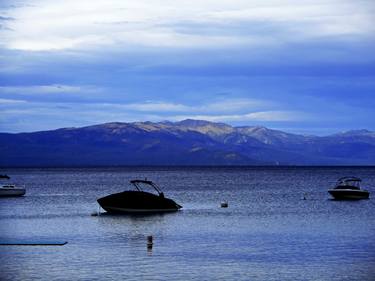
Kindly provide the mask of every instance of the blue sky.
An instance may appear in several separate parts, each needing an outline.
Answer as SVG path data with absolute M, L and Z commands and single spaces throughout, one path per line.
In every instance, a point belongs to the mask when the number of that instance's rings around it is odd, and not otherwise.
M 20 132 L 82 126 L 113 121 L 175 121 L 189 118 L 202 119 L 238 125 L 260 125 L 296 133 L 325 135 L 345 130 L 364 128 L 375 130 L 375 1 L 318 0 L 312 1 L 291 0 L 239 1 L 230 0 L 202 1 L 177 1 L 69 0 L 63 1 L 45 0 L 13 1 L 0 2 L 0 132 Z

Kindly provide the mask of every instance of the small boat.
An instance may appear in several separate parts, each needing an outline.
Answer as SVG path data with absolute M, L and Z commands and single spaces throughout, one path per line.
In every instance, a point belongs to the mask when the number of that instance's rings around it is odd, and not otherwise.
M 11 178 L 7 175 L 0 175 L 0 179 L 9 179 Z
M 0 188 L 0 197 L 10 197 L 23 196 L 26 192 L 27 191 L 23 188 L 16 187 L 16 186 L 12 184 L 8 184 L 6 185 L 2 185 Z
M 99 199 L 97 201 L 101 207 L 105 210 L 110 213 L 147 213 L 168 212 L 177 211 L 183 207 L 181 206 L 171 199 L 165 197 L 159 186 L 157 186 L 154 182 L 147 180 L 131 180 L 130 182 L 135 188 L 135 190 L 130 190 L 117 193 L 106 196 Z M 146 192 L 142 190 L 142 186 L 146 186 L 151 187 L 157 192 L 157 194 Z
M 369 191 L 361 189 L 360 186 L 361 179 L 356 177 L 343 177 L 338 180 L 335 187 L 327 191 L 335 198 L 333 199 L 346 200 L 351 200 L 368 199 L 370 194 Z

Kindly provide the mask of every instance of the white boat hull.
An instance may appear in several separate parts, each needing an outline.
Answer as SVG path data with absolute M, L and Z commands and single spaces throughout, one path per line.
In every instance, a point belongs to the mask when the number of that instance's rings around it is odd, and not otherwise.
M 26 190 L 21 188 L 0 188 L 0 197 L 4 197 L 19 196 L 23 196 L 26 192 Z
M 369 192 L 366 190 L 359 190 L 341 189 L 332 189 L 328 191 L 335 199 L 344 200 L 353 200 L 368 199 L 369 197 Z
M 114 212 L 119 213 L 117 212 L 128 213 L 155 213 L 170 212 L 174 212 L 179 210 L 177 209 L 139 209 L 121 208 L 117 207 L 101 206 L 102 208 L 108 212 Z

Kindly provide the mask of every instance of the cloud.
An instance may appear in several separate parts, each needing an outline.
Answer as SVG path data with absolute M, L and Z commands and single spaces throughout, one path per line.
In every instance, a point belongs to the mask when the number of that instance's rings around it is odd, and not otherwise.
M 164 102 L 148 102 L 144 103 L 137 103 L 121 105 L 117 105 L 117 107 L 129 110 L 144 112 L 181 112 L 190 111 L 192 108 L 188 106 L 181 104 L 172 103 Z M 110 105 L 108 106 L 112 106 L 114 105 Z
M 0 98 L 0 106 L 3 105 L 19 104 L 26 103 L 26 101 L 22 100 L 6 99 L 4 99 Z
M 8 0 L 0 4 L 0 90 L 1 128 L 16 131 L 54 128 L 66 126 L 79 126 L 112 121 L 128 121 L 197 118 L 243 125 L 255 123 L 277 127 L 298 128 L 335 128 L 362 127 L 373 128 L 374 108 L 374 54 L 375 30 L 374 19 L 375 5 L 373 1 L 328 0 L 324 1 L 276 0 L 207 0 L 203 1 L 105 0 L 23 0 L 16 5 Z
M 288 131 L 303 132 L 313 132 L 315 126 L 322 132 L 329 132 L 322 127 L 322 123 L 329 127 L 331 131 L 336 131 L 340 128 L 355 128 L 354 124 L 367 121 L 373 115 L 373 111 L 363 110 L 356 117 L 354 123 L 351 116 L 342 114 L 350 111 L 350 107 L 340 107 L 333 103 L 325 105 L 323 100 L 318 105 L 319 111 L 304 111 L 292 106 L 288 108 L 281 104 L 265 102 L 249 99 L 220 99 L 209 102 L 202 102 L 199 106 L 195 105 L 162 101 L 153 101 L 133 103 L 120 103 L 112 102 L 100 103 L 96 102 L 86 103 L 29 101 L 12 99 L 0 99 L 1 118 L 0 123 L 0 131 L 14 132 L 43 130 L 74 126 L 79 127 L 89 125 L 116 121 L 121 122 L 152 121 L 156 122 L 165 120 L 178 121 L 185 119 L 201 119 L 216 122 L 223 122 L 235 125 L 264 125 L 276 128 L 289 128 Z M 316 104 L 313 100 L 307 100 L 313 109 Z M 300 128 L 293 131 L 293 126 Z
M 259 112 L 253 112 L 244 114 L 222 115 L 186 115 L 174 116 L 169 119 L 178 121 L 186 119 L 191 119 L 206 120 L 214 122 L 243 122 L 250 121 L 275 122 L 296 121 L 300 121 L 308 119 L 308 115 L 302 112 L 292 111 L 261 111 Z
M 67 0 L 62 2 L 49 0 L 29 1 L 31 5 L 22 6 L 7 11 L 8 15 L 3 18 L 16 18 L 7 24 L 13 31 L 1 30 L 4 40 L 3 45 L 7 48 L 31 51 L 103 48 L 105 46 L 115 49 L 131 50 L 140 46 L 162 48 L 222 48 L 226 46 L 246 46 L 250 47 L 273 46 L 302 40 L 320 38 L 327 36 L 352 36 L 373 37 L 374 30 L 373 19 L 374 4 L 369 1 L 327 1 L 323 2 L 287 0 L 282 3 L 272 0 L 265 3 L 257 1 L 231 1 L 227 0 L 209 1 L 135 1 L 104 0 L 80 1 Z M 252 27 L 260 25 L 266 27 L 266 33 Z M 205 31 L 202 35 L 201 26 Z
M 29 95 L 50 94 L 59 94 L 90 93 L 94 93 L 99 91 L 99 89 L 91 87 L 80 86 L 62 85 L 49 85 L 27 86 L 0 86 L 0 94 L 16 94 Z
M 73 104 L 92 103 L 105 98 L 106 94 L 101 87 L 83 85 L 77 86 L 78 85 L 56 84 L 52 84 L 48 85 L 39 85 L 17 86 L 0 86 L 0 105 L 2 100 L 6 100 L 11 101 L 22 100 L 28 102 L 30 105 L 34 103 L 46 104 L 67 104 L 71 103 Z M 6 103 L 10 106 L 10 101 Z
M 70 49 L 82 45 L 92 44 L 99 45 L 103 42 L 101 37 L 97 36 L 84 36 L 73 38 L 50 36 L 51 37 L 46 37 L 42 40 L 24 39 L 20 38 L 15 39 L 10 42 L 7 47 L 10 49 L 22 50 L 35 51 L 51 50 L 49 51 L 58 50 Z
M 190 118 L 226 122 L 249 121 L 287 121 L 297 118 L 301 118 L 301 115 L 294 112 L 280 111 L 259 111 L 259 107 L 275 106 L 260 100 L 244 99 L 220 99 L 210 103 L 202 104 L 198 106 L 179 103 L 164 102 L 160 101 L 156 102 L 151 101 L 140 103 L 87 103 L 83 104 L 67 102 L 48 102 L 0 99 L 0 108 L 3 118 L 7 120 L 0 128 L 0 129 L 13 131 L 21 129 L 8 124 L 19 124 L 23 120 L 39 120 L 36 127 L 41 130 L 58 128 L 58 127 L 75 125 L 79 126 L 116 121 L 147 121 L 180 120 Z M 22 131 L 31 131 L 36 129 L 23 128 Z M 51 123 L 56 125 L 51 128 Z
M 13 17 L 0 16 L 0 21 L 6 21 L 15 20 Z
M 154 102 L 152 101 L 140 103 L 120 104 L 115 105 L 111 104 L 106 104 L 106 106 L 112 107 L 114 106 L 122 109 L 143 112 L 147 112 L 154 113 L 163 112 L 167 114 L 173 112 L 198 113 L 209 113 L 213 114 L 217 113 L 222 114 L 230 112 L 241 112 L 256 108 L 268 106 L 272 106 L 272 103 L 267 101 L 252 99 L 220 99 L 222 100 L 213 101 L 209 103 L 198 105 L 189 105 L 166 102 Z

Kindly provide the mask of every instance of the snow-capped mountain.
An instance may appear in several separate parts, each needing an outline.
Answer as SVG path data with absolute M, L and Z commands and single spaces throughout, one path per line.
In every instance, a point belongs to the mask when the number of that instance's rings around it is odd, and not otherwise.
M 375 133 L 367 130 L 358 130 L 339 133 L 323 137 L 298 135 L 256 126 L 235 127 L 222 123 L 188 119 L 178 122 L 140 122 L 126 123 L 116 122 L 77 128 L 66 128 L 48 131 L 12 134 L 8 133 L 0 133 L 0 149 L 1 155 L 0 166 L 4 167 L 13 166 L 69 166 L 132 165 L 285 165 L 375 165 Z

